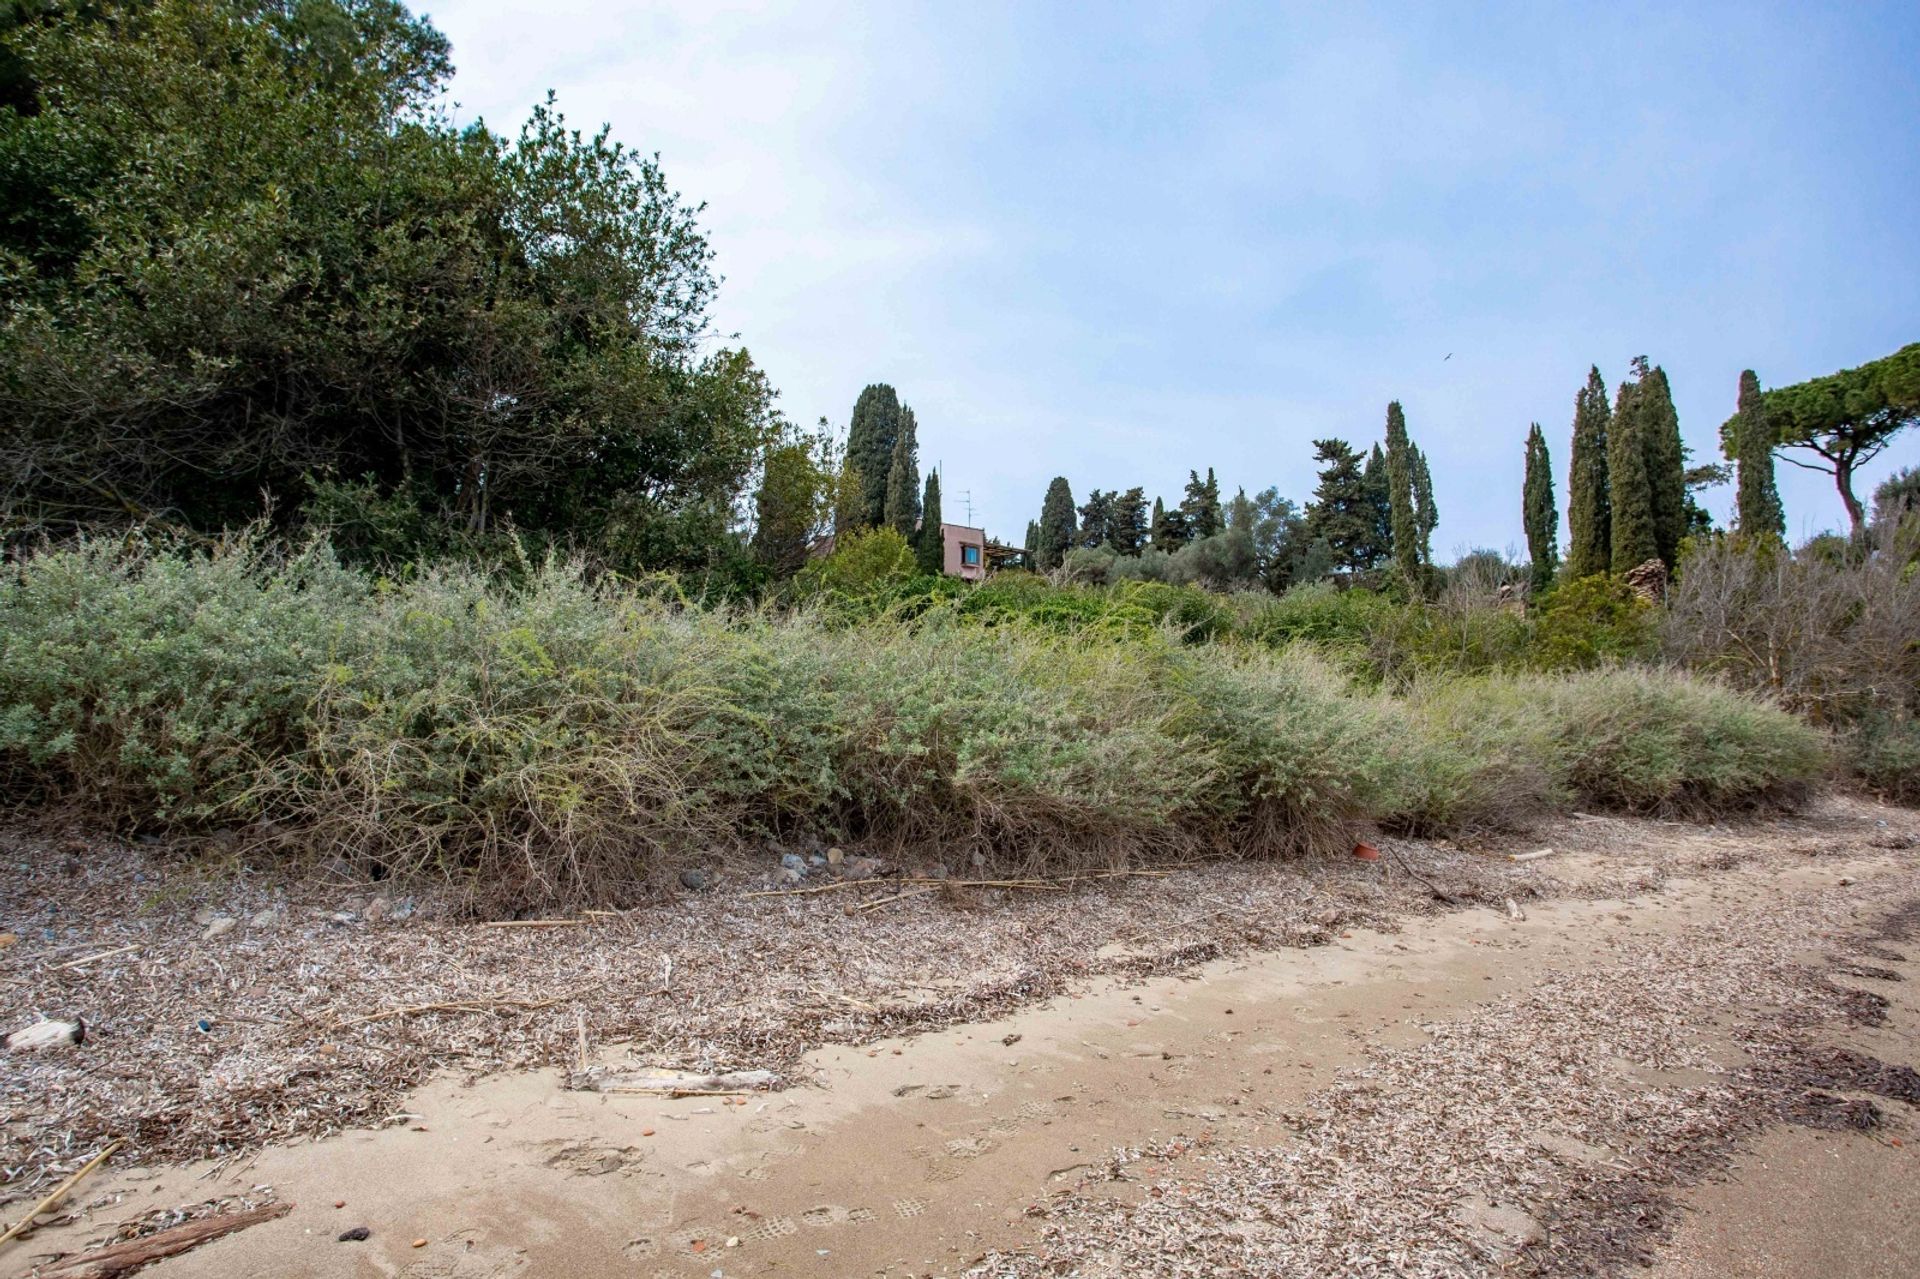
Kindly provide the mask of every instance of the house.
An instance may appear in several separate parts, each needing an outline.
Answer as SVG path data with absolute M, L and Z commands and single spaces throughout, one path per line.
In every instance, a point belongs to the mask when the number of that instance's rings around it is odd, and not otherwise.
M 984 529 L 943 522 L 941 528 L 943 547 L 943 572 L 949 576 L 956 576 L 969 581 L 982 581 L 986 573 L 986 535 Z

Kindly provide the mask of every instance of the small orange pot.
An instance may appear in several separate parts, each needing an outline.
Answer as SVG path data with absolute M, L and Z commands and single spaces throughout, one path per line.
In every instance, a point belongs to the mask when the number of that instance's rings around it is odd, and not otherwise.
M 1353 854 L 1356 859 L 1372 861 L 1380 859 L 1380 850 L 1372 844 L 1361 842 L 1354 845 Z

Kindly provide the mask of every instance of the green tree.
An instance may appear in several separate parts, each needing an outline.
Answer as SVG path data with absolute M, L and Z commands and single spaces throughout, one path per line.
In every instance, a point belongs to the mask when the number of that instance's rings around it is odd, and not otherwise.
M 1896 472 L 1875 488 L 1872 524 L 1877 528 L 1892 529 L 1920 511 L 1920 467 L 1909 467 Z
M 1430 471 L 1424 452 L 1413 445 L 1410 449 L 1412 468 L 1412 493 L 1420 563 L 1429 568 L 1432 563 L 1431 540 L 1438 523 L 1437 507 L 1435 502 Z
M 1419 591 L 1421 584 L 1421 566 L 1420 537 L 1414 497 L 1414 469 L 1413 452 L 1401 404 L 1396 400 L 1388 404 L 1386 426 L 1386 468 L 1389 540 L 1397 571 L 1402 581 L 1410 591 Z
M 1775 441 L 1768 424 L 1758 379 L 1752 370 L 1744 370 L 1740 376 L 1737 407 L 1730 438 L 1725 440 L 1727 456 L 1737 466 L 1737 529 L 1744 536 L 1752 541 L 1778 544 L 1784 541 L 1785 521 L 1774 475 L 1773 448 Z
M 920 573 L 937 576 L 944 571 L 945 548 L 942 521 L 940 478 L 937 470 L 930 470 L 927 475 L 921 505 L 921 523 L 916 536 L 915 547 Z M 1029 535 L 1033 532 L 1030 524 Z
M 1166 511 L 1162 499 L 1156 495 L 1153 504 L 1150 519 L 1149 534 L 1153 547 L 1163 550 L 1167 549 L 1167 528 Z
M 1151 531 L 1143 488 L 1136 486 L 1114 497 L 1109 532 L 1115 549 L 1122 555 L 1137 556 L 1146 548 Z
M 1030 559 L 1036 555 L 1039 542 L 1039 524 L 1037 520 L 1029 520 L 1023 544 L 1024 549 L 1028 554 Z
M 755 519 L 751 547 L 754 557 L 777 580 L 794 576 L 806 563 L 811 545 L 827 514 L 833 473 L 828 440 L 823 436 L 801 436 L 787 433 L 767 447 L 761 470 L 761 481 L 755 496 Z
M 1608 475 L 1610 484 L 1612 572 L 1623 574 L 1652 559 L 1661 558 L 1656 523 L 1653 485 L 1648 469 L 1650 449 L 1645 436 L 1653 424 L 1648 398 L 1652 390 L 1645 356 L 1633 360 L 1636 377 L 1619 385 L 1608 441 Z
M 1044 498 L 1036 540 L 1036 564 L 1041 571 L 1050 571 L 1059 568 L 1066 552 L 1076 544 L 1077 537 L 1076 506 L 1067 480 L 1063 477 L 1056 477 L 1050 482 Z
M 1369 538 L 1363 556 L 1366 568 L 1371 569 L 1387 562 L 1392 558 L 1393 537 L 1390 476 L 1384 452 L 1377 443 L 1369 452 L 1362 474 L 1362 483 L 1368 499 L 1371 514 Z
M 1639 415 L 1638 429 L 1643 446 L 1657 553 L 1670 570 L 1677 565 L 1680 542 L 1687 534 L 1690 521 L 1687 483 L 1687 454 L 1682 438 L 1667 376 L 1659 365 L 1647 369 L 1645 356 L 1635 362 L 1641 384 L 1635 397 Z
M 309 0 L 297 5 L 167 0 L 115 8 L 110 21 L 65 7 L 12 33 L 34 93 L 31 110 L 0 109 L 0 521 L 19 529 L 153 518 L 210 530 L 258 516 L 264 498 L 287 519 L 324 483 L 368 477 L 376 495 L 417 505 L 423 527 L 483 538 L 509 519 L 521 535 L 584 544 L 619 566 L 698 567 L 743 550 L 732 530 L 754 472 L 779 429 L 769 386 L 743 350 L 710 348 L 707 315 L 717 283 L 698 220 L 647 156 L 570 128 L 551 102 L 535 108 L 516 140 L 449 124 L 435 106 L 449 71 L 445 39 L 397 5 L 368 0 Z
M 1190 471 L 1190 479 L 1185 489 L 1185 495 L 1180 507 L 1186 539 L 1206 538 L 1220 532 L 1224 526 L 1218 484 L 1211 466 L 1204 481 L 1196 471 Z
M 823 559 L 812 561 L 802 570 L 797 579 L 803 589 L 825 592 L 856 598 L 872 594 L 894 583 L 910 578 L 917 568 L 914 553 L 904 537 L 890 527 L 853 530 L 843 538 L 837 537 L 834 552 Z
M 1118 493 L 1093 489 L 1078 511 L 1079 531 L 1077 545 L 1089 549 L 1096 549 L 1114 540 L 1114 520 Z
M 1360 455 L 1344 440 L 1329 438 L 1315 441 L 1315 459 L 1320 465 L 1318 483 L 1305 520 L 1309 559 L 1313 556 L 1312 542 L 1325 541 L 1329 568 L 1355 573 L 1369 570 L 1378 564 L 1380 529 L 1380 501 L 1364 477 Z
M 1567 578 L 1576 579 L 1607 572 L 1611 569 L 1611 497 L 1609 471 L 1610 410 L 1606 388 L 1596 365 L 1592 367 L 1586 385 L 1576 394 L 1569 479 L 1569 520 L 1570 542 L 1566 565 Z
M 896 391 L 890 384 L 878 383 L 865 386 L 857 398 L 850 419 L 846 450 L 847 460 L 860 477 L 859 501 L 848 514 L 851 527 L 878 527 L 886 522 L 886 500 L 894 453 L 901 428 L 901 407 Z
M 886 523 L 911 541 L 915 538 L 921 519 L 921 492 L 917 461 L 917 425 L 912 409 L 904 406 L 899 416 L 898 429 L 889 463 L 885 511 Z
M 1865 510 L 1852 489 L 1857 469 L 1879 455 L 1898 433 L 1920 420 L 1920 343 L 1914 343 L 1871 363 L 1762 393 L 1760 404 L 1775 447 L 1811 452 L 1822 461 L 1810 463 L 1786 455 L 1784 459 L 1795 465 L 1832 475 L 1856 539 L 1865 532 Z M 1723 449 L 1733 446 L 1736 416 L 1721 427 Z
M 1525 475 L 1523 491 L 1523 523 L 1532 565 L 1531 591 L 1535 599 L 1544 594 L 1551 585 L 1558 565 L 1558 513 L 1554 497 L 1550 456 L 1544 435 L 1538 423 L 1532 423 L 1526 444 Z

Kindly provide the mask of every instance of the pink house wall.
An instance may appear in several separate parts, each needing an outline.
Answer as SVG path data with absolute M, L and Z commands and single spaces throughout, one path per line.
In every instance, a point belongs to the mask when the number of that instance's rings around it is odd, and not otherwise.
M 943 571 L 948 575 L 975 581 L 982 580 L 985 575 L 985 529 L 942 522 L 941 526 L 943 545 Z M 968 562 L 968 550 L 972 551 L 972 563 Z

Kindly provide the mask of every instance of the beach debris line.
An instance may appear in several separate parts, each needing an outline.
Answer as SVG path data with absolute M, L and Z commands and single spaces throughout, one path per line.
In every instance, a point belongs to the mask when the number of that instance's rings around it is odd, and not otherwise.
M 613 1094 L 627 1093 L 670 1096 L 732 1095 L 776 1089 L 782 1080 L 777 1072 L 761 1069 L 709 1072 L 659 1067 L 619 1070 L 597 1067 L 569 1072 L 564 1083 L 565 1089 Z

